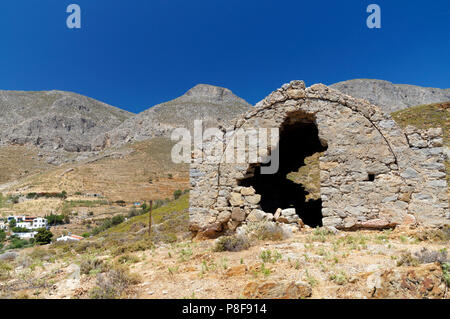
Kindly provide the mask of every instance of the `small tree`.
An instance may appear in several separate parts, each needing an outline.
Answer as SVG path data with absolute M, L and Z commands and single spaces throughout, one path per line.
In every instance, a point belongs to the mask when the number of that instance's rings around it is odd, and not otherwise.
M 178 199 L 182 194 L 182 191 L 181 190 L 177 190 L 175 191 L 174 192 L 174 199 Z
M 115 225 L 122 224 L 120 223 L 124 222 L 124 217 L 121 215 L 117 215 L 112 218 L 111 223 L 113 226 Z
M 0 230 L 0 243 L 4 241 L 6 238 L 6 234 L 4 230 Z
M 16 220 L 15 219 L 11 219 L 9 223 L 9 228 L 11 229 L 15 227 L 16 227 Z
M 37 234 L 35 236 L 35 242 L 40 245 L 45 245 L 51 243 L 51 240 L 53 236 L 52 232 L 44 228 L 40 228 L 42 229 L 39 229 Z

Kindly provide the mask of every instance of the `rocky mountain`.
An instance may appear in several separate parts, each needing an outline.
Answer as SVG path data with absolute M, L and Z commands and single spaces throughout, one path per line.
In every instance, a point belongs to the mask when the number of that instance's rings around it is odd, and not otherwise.
M 59 91 L 44 91 L 36 92 L 14 91 L 0 91 L 0 145 L 20 145 L 31 144 L 49 150 L 64 150 L 70 152 L 90 151 L 92 142 L 94 138 L 118 126 L 126 119 L 130 118 L 133 114 L 87 97 L 74 93 Z
M 194 120 L 203 120 L 204 127 L 215 127 L 219 123 L 223 123 L 228 121 L 248 110 L 251 106 L 249 103 L 235 95 L 228 89 L 211 85 L 199 84 L 188 91 L 180 97 L 168 102 L 157 105 L 145 111 L 126 120 L 120 125 L 109 132 L 98 137 L 94 143 L 94 149 L 101 149 L 113 145 L 120 145 L 132 141 L 139 141 L 155 137 L 169 137 L 173 129 L 180 127 L 189 129 L 193 128 Z
M 376 105 L 380 106 L 386 113 L 390 113 L 404 109 L 411 106 L 441 102 L 445 102 L 450 101 L 450 89 L 445 89 L 431 88 L 402 84 L 394 84 L 390 82 L 382 80 L 366 79 L 356 79 L 342 82 L 331 85 L 330 87 L 338 90 L 348 95 L 358 98 L 363 98 Z

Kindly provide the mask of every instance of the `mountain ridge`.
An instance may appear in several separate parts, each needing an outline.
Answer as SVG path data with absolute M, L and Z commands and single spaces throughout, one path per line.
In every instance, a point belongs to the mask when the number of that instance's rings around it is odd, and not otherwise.
M 56 90 L 46 91 L 12 91 L 0 90 L 0 145 L 22 145 L 31 144 L 45 149 L 56 150 L 64 150 L 70 152 L 90 151 L 92 138 L 115 127 L 131 116 L 132 113 L 85 96 L 75 93 Z
M 383 111 L 389 114 L 412 106 L 444 102 L 450 101 L 450 89 L 443 89 L 406 84 L 395 84 L 386 80 L 370 79 L 354 79 L 336 83 L 328 86 L 353 97 L 367 100 L 371 103 L 381 107 Z
M 170 101 L 158 104 L 126 120 L 122 124 L 101 136 L 94 141 L 94 149 L 99 150 L 111 146 L 122 145 L 131 141 L 140 141 L 155 137 L 170 137 L 170 134 L 174 128 L 183 128 L 192 129 L 194 120 L 202 120 L 205 126 L 216 126 L 220 123 L 226 122 L 243 113 L 252 107 L 249 103 L 234 94 L 231 90 L 221 87 L 205 84 L 198 84 L 181 96 Z

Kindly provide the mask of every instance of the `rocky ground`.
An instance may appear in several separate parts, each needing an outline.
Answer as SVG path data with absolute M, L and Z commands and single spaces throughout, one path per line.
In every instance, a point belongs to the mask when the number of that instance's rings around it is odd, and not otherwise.
M 383 231 L 335 232 L 325 229 L 302 229 L 283 240 L 270 240 L 252 239 L 249 248 L 238 251 L 218 251 L 218 240 L 197 241 L 184 239 L 171 243 L 161 243 L 153 245 L 141 230 L 139 240 L 124 241 L 124 237 L 109 237 L 104 235 L 76 244 L 60 244 L 25 250 L 9 258 L 2 257 L 0 264 L 0 298 L 188 298 L 421 298 L 449 298 L 448 289 L 450 284 L 449 263 L 450 235 L 448 230 L 429 230 L 411 227 Z

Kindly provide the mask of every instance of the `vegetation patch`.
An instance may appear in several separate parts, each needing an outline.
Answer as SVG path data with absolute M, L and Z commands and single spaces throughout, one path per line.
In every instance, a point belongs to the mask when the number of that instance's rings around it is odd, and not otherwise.
M 122 267 L 118 267 L 110 270 L 105 273 L 97 275 L 96 286 L 92 288 L 89 294 L 91 299 L 113 299 L 130 296 L 125 292 L 132 286 L 137 284 L 141 281 L 138 276 L 129 273 L 129 272 L 126 268 Z
M 248 237 L 244 235 L 233 235 L 231 236 L 224 236 L 217 239 L 215 243 L 214 250 L 214 251 L 219 252 L 227 251 L 236 252 L 248 249 L 251 245 Z

